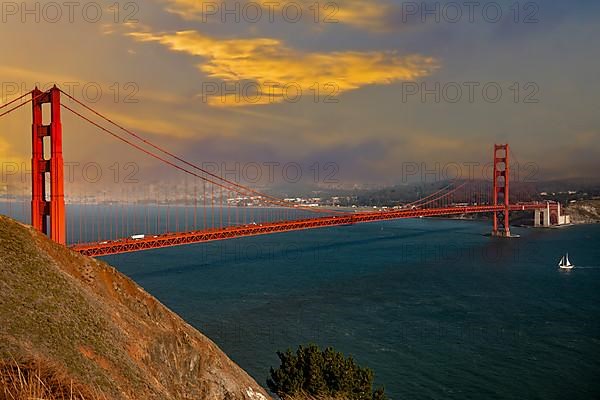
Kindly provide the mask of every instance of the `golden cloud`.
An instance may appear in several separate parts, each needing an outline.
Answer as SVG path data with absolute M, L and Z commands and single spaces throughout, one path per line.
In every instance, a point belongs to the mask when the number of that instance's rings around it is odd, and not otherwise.
M 230 83 L 251 83 L 242 85 L 242 89 L 250 87 L 254 93 L 240 96 L 228 95 L 208 98 L 208 103 L 215 106 L 230 105 L 270 104 L 297 97 L 298 93 L 315 95 L 317 88 L 324 95 L 336 95 L 370 85 L 383 85 L 405 80 L 415 80 L 431 74 L 438 66 L 437 61 L 433 58 L 420 55 L 400 55 L 396 52 L 378 51 L 361 52 L 355 51 L 315 52 L 305 52 L 293 49 L 276 39 L 266 38 L 219 40 L 196 31 L 181 31 L 173 33 L 160 33 L 134 32 L 129 34 L 136 40 L 146 42 L 158 42 L 170 49 L 207 59 L 197 67 L 211 78 Z
M 237 1 L 223 2 L 203 2 L 195 0 L 163 0 L 168 4 L 166 10 L 188 20 L 198 20 L 206 22 L 216 20 L 234 21 L 235 15 L 229 14 L 225 15 L 225 10 L 238 10 L 237 15 L 241 17 L 247 12 L 252 20 L 257 17 L 256 10 L 244 11 L 249 4 L 261 6 L 262 10 L 261 20 L 280 22 L 295 20 L 299 9 L 304 21 L 325 25 L 338 23 L 372 31 L 388 31 L 390 27 L 386 17 L 393 13 L 394 9 L 389 3 L 363 0 L 345 0 L 341 2 L 330 2 L 316 3 L 312 0 L 255 0 L 244 2 Z
M 378 32 L 389 31 L 391 27 L 386 18 L 393 13 L 393 8 L 389 4 L 379 3 L 374 1 L 356 0 L 347 1 L 345 0 L 336 11 L 330 10 L 330 17 L 337 20 L 341 23 L 347 24 L 357 28 Z

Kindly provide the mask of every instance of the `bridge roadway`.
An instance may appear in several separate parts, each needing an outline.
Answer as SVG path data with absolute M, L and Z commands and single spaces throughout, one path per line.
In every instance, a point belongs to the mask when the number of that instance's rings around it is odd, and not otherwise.
M 102 256 L 198 243 L 285 232 L 355 224 L 389 220 L 450 215 L 499 212 L 504 210 L 504 206 L 482 205 L 480 206 L 455 206 L 442 208 L 420 209 L 411 209 L 371 212 L 358 212 L 350 214 L 298 220 L 283 221 L 235 226 L 197 231 L 164 234 L 148 236 L 143 239 L 133 239 L 129 238 L 116 240 L 72 245 L 71 249 L 84 255 L 95 257 Z M 510 211 L 524 211 L 545 208 L 546 204 L 538 203 L 510 205 Z

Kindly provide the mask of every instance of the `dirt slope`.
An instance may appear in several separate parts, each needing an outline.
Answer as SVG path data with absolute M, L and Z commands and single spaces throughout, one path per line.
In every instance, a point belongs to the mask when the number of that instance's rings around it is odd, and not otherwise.
M 65 370 L 74 381 L 101 391 L 109 399 L 191 399 L 264 400 L 269 398 L 264 390 L 214 344 L 130 280 L 105 263 L 81 256 L 53 243 L 30 228 L 0 215 L 0 360 L 28 360 L 43 359 Z

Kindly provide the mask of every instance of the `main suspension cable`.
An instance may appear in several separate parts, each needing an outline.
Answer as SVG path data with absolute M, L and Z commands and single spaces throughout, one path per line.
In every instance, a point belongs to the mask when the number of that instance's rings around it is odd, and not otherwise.
M 168 156 L 171 157 L 184 164 L 216 179 L 227 183 L 227 184 L 239 189 L 219 185 L 219 186 L 244 195 L 252 194 L 266 199 L 270 199 L 270 203 L 280 206 L 298 209 L 304 209 L 311 212 L 324 213 L 340 213 L 344 214 L 347 212 L 321 209 L 317 209 L 310 207 L 299 206 L 267 194 L 260 192 L 217 175 L 198 166 L 166 150 L 144 138 L 138 134 L 126 128 L 88 106 L 84 103 L 67 93 L 59 89 L 64 95 L 89 111 L 113 125 L 128 134 Z
M 29 103 L 30 102 L 34 101 L 46 94 L 48 93 L 46 92 L 42 92 L 36 96 L 29 99 L 23 102 L 0 114 L 0 118 L 16 110 Z M 34 92 L 29 92 L 25 94 L 16 99 L 12 100 L 12 101 L 1 106 L 0 105 L 0 109 L 1 109 L 19 100 L 20 100 L 26 96 L 31 94 Z

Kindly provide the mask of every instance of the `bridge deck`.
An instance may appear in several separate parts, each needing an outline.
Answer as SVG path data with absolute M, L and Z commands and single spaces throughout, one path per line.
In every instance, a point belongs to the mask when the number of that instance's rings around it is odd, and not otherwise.
M 133 239 L 129 238 L 109 241 L 74 245 L 71 249 L 85 255 L 94 257 L 191 244 L 285 232 L 355 224 L 389 220 L 450 215 L 497 212 L 504 210 L 504 206 L 483 205 L 479 206 L 450 207 L 426 209 L 411 209 L 375 212 L 361 212 L 344 215 L 323 217 L 299 220 L 265 223 L 188 232 L 170 233 L 152 236 L 141 239 Z M 511 211 L 521 211 L 545 208 L 546 204 L 534 203 L 509 206 Z

